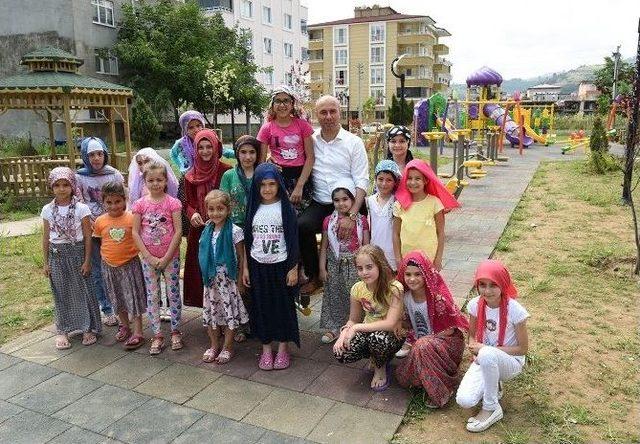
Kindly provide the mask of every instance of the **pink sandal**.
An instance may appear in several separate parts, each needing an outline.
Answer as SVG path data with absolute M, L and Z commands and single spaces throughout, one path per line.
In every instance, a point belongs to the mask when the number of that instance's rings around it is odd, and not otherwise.
M 217 357 L 220 351 L 216 348 L 208 348 L 204 353 L 202 359 L 204 362 L 209 363 L 214 362 Z
M 273 370 L 274 367 L 273 354 L 270 350 L 269 352 L 263 352 L 260 358 L 259 363 L 259 368 L 262 370 L 268 371 Z
M 219 354 L 216 359 L 216 363 L 219 365 L 223 365 L 227 363 L 231 360 L 233 356 L 233 352 L 227 349 L 223 348 L 221 352 Z
M 276 356 L 275 361 L 273 367 L 274 370 L 281 370 L 285 369 L 289 367 L 291 362 L 290 356 L 288 352 L 284 352 L 282 353 L 278 352 Z
M 138 334 L 133 334 L 135 335 L 130 336 L 124 344 L 124 348 L 127 350 L 134 350 L 138 348 L 144 344 L 144 338 L 143 336 Z
M 118 342 L 122 342 L 126 340 L 130 337 L 131 333 L 131 331 L 129 327 L 123 325 L 119 325 L 118 330 L 115 336 L 116 341 Z

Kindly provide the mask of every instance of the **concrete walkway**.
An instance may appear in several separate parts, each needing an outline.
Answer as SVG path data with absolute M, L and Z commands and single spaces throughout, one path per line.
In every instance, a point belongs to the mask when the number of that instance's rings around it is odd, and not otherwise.
M 257 369 L 260 345 L 256 340 L 239 345 L 233 360 L 225 366 L 203 363 L 200 359 L 208 341 L 201 323 L 200 310 L 185 309 L 183 315 L 184 350 L 176 352 L 167 349 L 157 357 L 149 357 L 147 346 L 134 352 L 126 352 L 113 340 L 114 328 L 108 328 L 96 346 L 83 347 L 75 337 L 72 350 L 55 351 L 53 326 L 24 335 L 0 348 L 0 442 L 14 443 L 63 442 L 276 442 L 385 442 L 391 439 L 401 422 L 409 401 L 409 393 L 395 384 L 383 393 L 373 393 L 369 387 L 371 375 L 362 362 L 346 366 L 335 363 L 329 346 L 319 344 L 320 295 L 312 298 L 312 315 L 299 317 L 302 347 L 294 350 L 292 368 L 282 371 L 263 372 Z M 576 157 L 560 155 L 559 148 L 538 147 L 526 151 L 522 158 L 513 150 L 507 150 L 510 162 L 488 168 L 489 174 L 484 179 L 472 182 L 460 197 L 463 207 L 447 215 L 444 275 L 459 303 L 469 294 L 473 273 L 478 262 L 490 256 L 512 212 L 542 159 Z
M 0 237 L 10 237 L 28 235 L 36 233 L 38 229 L 42 226 L 42 219 L 39 217 L 34 217 L 17 221 L 5 222 L 0 222 Z

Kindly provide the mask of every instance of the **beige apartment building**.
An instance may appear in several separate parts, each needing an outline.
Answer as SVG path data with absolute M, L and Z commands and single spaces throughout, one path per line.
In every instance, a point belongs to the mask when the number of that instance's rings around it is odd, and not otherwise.
M 405 74 L 405 99 L 416 101 L 430 96 L 433 92 L 446 90 L 449 86 L 451 63 L 443 57 L 449 53 L 449 47 L 441 42 L 442 38 L 452 36 L 448 31 L 435 25 L 435 21 L 430 16 L 401 14 L 390 7 L 355 7 L 353 18 L 309 25 L 309 66 L 310 84 L 313 100 L 324 94 L 336 95 L 341 101 L 343 119 L 357 116 L 362 109 L 362 102 L 374 96 L 376 104 L 374 120 L 384 121 L 393 94 L 400 98 L 400 80 L 391 73 L 391 65 L 395 58 L 405 53 L 398 64 L 396 72 Z

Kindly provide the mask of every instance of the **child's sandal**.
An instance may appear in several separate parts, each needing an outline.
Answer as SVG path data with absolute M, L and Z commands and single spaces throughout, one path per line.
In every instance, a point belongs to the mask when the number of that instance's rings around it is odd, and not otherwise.
M 135 335 L 130 336 L 124 344 L 124 348 L 127 350 L 134 350 L 138 348 L 143 345 L 144 341 L 144 337 L 143 336 L 138 334 L 133 334 Z
M 174 351 L 182 349 L 184 345 L 182 341 L 182 336 L 181 332 L 177 331 L 173 331 L 171 335 L 171 349 Z
M 57 350 L 66 350 L 71 348 L 71 344 L 67 335 L 61 335 L 63 334 L 56 336 L 55 342 L 55 346 Z
M 220 365 L 223 365 L 229 362 L 233 356 L 233 352 L 227 349 L 222 349 L 222 350 L 216 359 L 216 363 Z
M 164 347 L 164 337 L 160 335 L 153 337 L 151 344 L 150 349 L 149 351 L 150 355 L 159 355 Z
M 219 352 L 217 348 L 210 348 L 205 351 L 203 355 L 202 360 L 207 363 L 210 363 L 215 361 L 217 357 Z
M 87 346 L 93 345 L 97 342 L 97 338 L 94 332 L 84 332 L 83 335 L 82 341 L 82 345 Z
M 116 341 L 118 342 L 122 342 L 126 340 L 130 337 L 131 333 L 131 331 L 128 326 L 120 325 L 117 332 L 115 336 Z
M 234 341 L 240 343 L 245 342 L 247 338 L 245 333 L 243 331 L 239 331 L 235 333 L 234 337 Z

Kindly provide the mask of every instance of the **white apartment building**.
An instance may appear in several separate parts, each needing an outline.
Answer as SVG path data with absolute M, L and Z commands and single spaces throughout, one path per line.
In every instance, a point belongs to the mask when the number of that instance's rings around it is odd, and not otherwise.
M 256 64 L 264 68 L 272 68 L 271 72 L 258 74 L 258 80 L 264 87 L 268 91 L 281 84 L 291 84 L 292 80 L 290 70 L 297 60 L 304 62 L 303 71 L 307 70 L 308 46 L 307 17 L 308 9 L 298 0 L 198 0 L 201 7 L 206 13 L 220 13 L 228 27 L 233 27 L 236 23 L 241 28 L 250 30 L 252 34 L 252 40 L 251 44 Z M 219 116 L 218 123 L 229 123 L 230 116 Z M 244 114 L 237 116 L 236 123 L 245 123 Z

